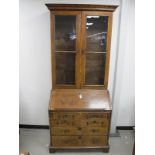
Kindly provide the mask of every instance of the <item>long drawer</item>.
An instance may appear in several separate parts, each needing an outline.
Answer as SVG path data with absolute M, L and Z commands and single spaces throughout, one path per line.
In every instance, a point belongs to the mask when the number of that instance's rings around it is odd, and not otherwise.
M 52 119 L 51 122 L 52 127 L 66 127 L 70 126 L 74 127 L 72 126 L 88 127 L 105 127 L 109 125 L 109 119 L 99 119 L 94 118 L 90 119 L 70 119 L 66 120 L 60 119 Z
M 108 112 L 51 112 L 50 115 L 51 118 L 54 119 L 64 119 L 62 120 L 71 119 L 88 119 L 92 118 L 91 119 L 97 118 L 106 119 L 104 118 L 109 119 L 110 117 L 110 113 Z
M 51 140 L 53 148 L 54 147 L 65 147 L 70 146 L 68 147 L 73 146 L 71 147 L 76 146 L 90 146 L 88 147 L 95 146 L 103 146 L 107 145 L 107 140 L 108 140 L 107 136 L 53 136 L 50 138 L 52 138 Z
M 103 128 L 99 127 L 101 128 L 95 127 L 88 127 L 90 128 L 86 127 L 70 127 L 72 128 L 68 127 L 64 127 L 66 128 L 60 127 L 53 127 L 51 130 L 51 135 L 59 136 L 60 135 L 67 135 L 65 136 L 74 135 L 97 135 L 95 136 L 100 135 L 107 135 L 108 133 L 108 126 L 106 127 L 101 127 Z

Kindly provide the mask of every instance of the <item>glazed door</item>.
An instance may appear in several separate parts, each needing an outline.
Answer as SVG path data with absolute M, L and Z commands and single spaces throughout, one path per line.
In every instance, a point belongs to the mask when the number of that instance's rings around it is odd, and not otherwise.
M 110 45 L 111 27 L 112 17 L 110 12 L 92 12 L 84 11 L 86 12 L 82 12 L 82 39 L 83 37 L 82 46 L 82 69 L 83 67 L 82 74 L 82 87 L 89 88 L 107 88 L 108 80 L 109 61 L 110 51 Z
M 81 23 L 81 12 L 77 11 L 52 11 L 51 14 L 51 22 L 52 28 L 51 26 L 52 34 L 51 44 L 52 46 L 52 62 L 53 60 L 52 67 L 52 74 L 53 88 L 79 88 L 80 86 L 78 77 L 80 73 L 79 65 L 80 51 L 81 53 L 79 39 L 80 35 Z

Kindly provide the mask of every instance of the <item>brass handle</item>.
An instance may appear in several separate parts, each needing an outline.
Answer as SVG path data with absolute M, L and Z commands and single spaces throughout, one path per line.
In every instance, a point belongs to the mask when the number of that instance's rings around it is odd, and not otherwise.
M 64 131 L 65 133 L 69 132 L 69 130 L 65 129 Z
M 83 138 L 80 136 L 77 138 L 81 140 Z
M 97 121 L 93 121 L 94 125 L 96 122 Z
M 78 130 L 81 130 L 80 126 L 79 128 L 78 126 Z
M 104 126 L 104 122 L 101 122 L 101 126 Z
M 64 115 L 63 114 L 63 118 L 66 118 L 68 116 Z
M 93 129 L 92 132 L 95 132 L 95 129 Z

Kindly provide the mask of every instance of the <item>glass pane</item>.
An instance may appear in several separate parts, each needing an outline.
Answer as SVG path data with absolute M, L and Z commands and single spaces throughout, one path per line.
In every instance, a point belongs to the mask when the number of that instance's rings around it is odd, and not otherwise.
M 104 53 L 90 53 L 86 54 L 86 59 L 85 74 L 85 84 L 88 85 L 102 85 L 104 84 L 104 80 L 105 68 L 106 54 Z
M 75 53 L 71 53 L 58 52 L 54 53 L 56 54 L 56 84 L 75 84 Z
M 55 50 L 58 51 L 76 51 L 76 16 L 55 16 Z
M 106 52 L 106 43 L 107 37 L 108 21 L 108 17 L 106 16 L 87 16 L 86 25 L 86 52 Z

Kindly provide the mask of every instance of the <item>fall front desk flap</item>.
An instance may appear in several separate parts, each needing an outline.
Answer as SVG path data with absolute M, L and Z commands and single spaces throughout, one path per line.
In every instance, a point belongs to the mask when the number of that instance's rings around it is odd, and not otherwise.
M 105 110 L 112 110 L 109 93 L 107 90 L 98 90 L 80 89 L 56 89 L 51 91 L 51 95 L 50 99 L 49 110 L 62 110 L 60 109 L 67 110 Z

